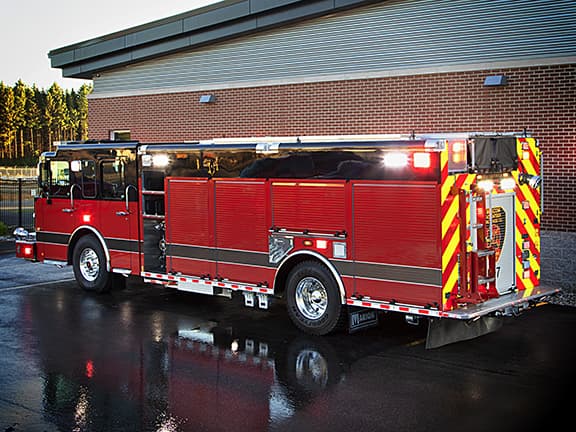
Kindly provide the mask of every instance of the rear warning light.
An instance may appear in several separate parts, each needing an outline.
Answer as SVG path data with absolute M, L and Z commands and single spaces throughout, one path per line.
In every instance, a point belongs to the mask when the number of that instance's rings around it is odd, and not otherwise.
M 431 158 L 430 153 L 423 153 L 417 152 L 419 153 L 414 153 L 413 158 L 413 164 L 414 168 L 430 168 L 431 166 Z
M 516 184 L 514 178 L 513 178 L 507 177 L 509 178 L 503 178 L 500 182 L 500 188 L 503 190 L 510 190 L 515 188 Z
M 482 180 L 478 182 L 478 188 L 482 190 L 487 193 L 491 191 L 492 190 L 494 186 L 494 182 L 491 180 Z
M 16 242 L 16 257 L 20 258 L 29 259 L 33 260 L 35 257 L 35 249 L 34 244 Z
M 450 171 L 462 171 L 466 170 L 467 164 L 467 145 L 466 141 L 462 141 L 450 141 L 448 149 L 449 149 L 449 159 L 448 163 Z
M 384 155 L 383 163 L 386 167 L 391 168 L 402 168 L 408 166 L 408 156 L 404 153 L 396 152 L 392 152 Z

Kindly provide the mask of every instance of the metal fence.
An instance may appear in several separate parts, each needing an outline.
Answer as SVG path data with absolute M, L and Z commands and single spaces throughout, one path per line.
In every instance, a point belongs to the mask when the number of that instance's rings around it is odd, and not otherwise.
M 30 230 L 34 228 L 34 199 L 31 191 L 37 187 L 37 182 L 36 178 L 20 178 L 14 179 L 0 178 L 0 220 L 10 228 L 19 227 L 23 227 Z

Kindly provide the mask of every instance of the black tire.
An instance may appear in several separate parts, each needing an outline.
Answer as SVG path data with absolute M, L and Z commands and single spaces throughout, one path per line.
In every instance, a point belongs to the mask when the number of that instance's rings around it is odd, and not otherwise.
M 106 268 L 106 257 L 103 249 L 99 241 L 93 235 L 88 235 L 79 239 L 73 251 L 73 269 L 75 277 L 80 287 L 86 291 L 101 293 L 108 292 L 112 286 L 113 276 Z
M 288 276 L 286 288 L 286 301 L 288 313 L 293 322 L 300 330 L 313 335 L 324 335 L 341 330 L 346 325 L 347 313 L 346 306 L 342 304 L 340 292 L 337 284 L 329 270 L 323 265 L 314 261 L 304 261 L 295 266 Z

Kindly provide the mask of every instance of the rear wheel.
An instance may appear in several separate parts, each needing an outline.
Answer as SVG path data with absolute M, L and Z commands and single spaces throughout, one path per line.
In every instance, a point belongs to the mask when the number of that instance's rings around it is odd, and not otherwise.
M 101 293 L 109 291 L 111 287 L 113 278 L 106 268 L 106 258 L 102 247 L 99 241 L 93 236 L 87 235 L 78 240 L 73 252 L 73 270 L 76 279 L 81 288 L 87 291 L 91 291 Z
M 295 266 L 288 276 L 286 290 L 286 299 L 289 316 L 297 327 L 309 334 L 324 335 L 342 329 L 346 322 L 346 308 L 341 301 L 340 291 L 334 278 L 328 269 L 322 264 L 312 261 L 306 261 Z

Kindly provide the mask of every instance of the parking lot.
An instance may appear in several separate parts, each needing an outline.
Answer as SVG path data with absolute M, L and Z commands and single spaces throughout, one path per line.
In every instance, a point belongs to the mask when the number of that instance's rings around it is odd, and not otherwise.
M 0 261 L 0 431 L 139 431 L 300 430 L 305 431 L 394 430 L 427 431 L 431 430 L 502 431 L 535 430 L 569 416 L 575 380 L 573 330 L 576 324 L 576 309 L 552 304 L 538 307 L 509 322 L 495 334 L 429 351 L 423 347 L 427 328 L 408 326 L 398 314 L 384 317 L 379 327 L 354 334 L 315 338 L 304 335 L 292 327 L 279 301 L 268 311 L 246 311 L 240 301 L 186 294 L 136 283 L 107 295 L 89 295 L 77 289 L 70 270 L 25 262 L 4 253 Z

